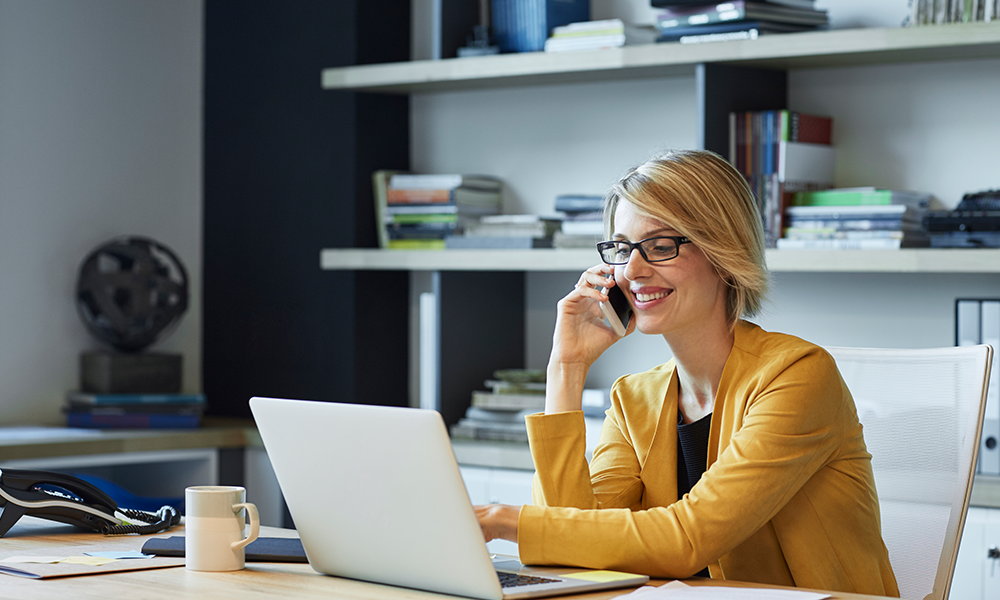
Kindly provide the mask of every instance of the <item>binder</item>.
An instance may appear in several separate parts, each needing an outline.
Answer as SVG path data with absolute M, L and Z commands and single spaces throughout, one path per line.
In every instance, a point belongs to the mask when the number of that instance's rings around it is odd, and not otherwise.
M 1000 475 L 1000 360 L 994 360 L 989 381 L 979 464 L 981 474 Z M 981 343 L 991 345 L 996 353 L 1000 348 L 1000 300 L 982 300 L 980 307 Z
M 1000 350 L 1000 300 L 970 299 L 957 299 L 956 304 L 956 345 L 962 346 L 966 345 L 989 344 L 996 350 Z M 977 474 L 1000 476 L 1000 361 L 995 360 L 992 366 L 978 460 L 977 465 Z

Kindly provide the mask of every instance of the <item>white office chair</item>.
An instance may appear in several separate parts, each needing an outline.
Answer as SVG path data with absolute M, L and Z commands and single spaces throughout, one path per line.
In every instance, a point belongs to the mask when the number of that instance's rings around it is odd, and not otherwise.
M 947 600 L 954 570 L 976 466 L 993 348 L 987 345 L 930 349 L 894 349 L 828 348 L 855 400 L 872 464 L 879 498 L 883 536 L 900 589 L 901 597 L 910 600 Z

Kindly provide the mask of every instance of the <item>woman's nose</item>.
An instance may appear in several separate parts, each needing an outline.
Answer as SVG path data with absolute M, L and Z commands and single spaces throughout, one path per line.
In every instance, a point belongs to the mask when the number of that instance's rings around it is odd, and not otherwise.
M 632 248 L 628 261 L 625 265 L 623 270 L 623 274 L 627 279 L 632 280 L 641 275 L 642 271 L 648 264 L 638 248 Z

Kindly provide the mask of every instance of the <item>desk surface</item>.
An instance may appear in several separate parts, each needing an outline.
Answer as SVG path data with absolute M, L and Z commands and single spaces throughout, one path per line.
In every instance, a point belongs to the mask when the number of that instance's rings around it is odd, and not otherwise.
M 182 567 L 167 568 L 55 579 L 37 580 L 0 574 L 3 598 L 32 598 L 85 599 L 134 598 L 174 600 L 212 598 L 237 598 L 247 600 L 283 598 L 309 599 L 403 600 L 453 597 L 320 575 L 305 564 L 283 563 L 248 563 L 246 570 L 226 573 L 209 573 L 189 571 Z M 17 555 L 58 555 L 60 547 L 92 546 L 96 550 L 139 550 L 146 538 L 184 534 L 181 528 L 153 536 L 106 537 L 99 534 L 79 533 L 69 526 L 25 517 L 0 542 L 2 557 Z M 571 598 L 591 600 L 606 600 L 630 592 L 626 589 L 573 596 Z M 297 534 L 291 530 L 261 527 L 261 536 L 293 537 Z M 748 587 L 740 583 L 695 579 L 687 582 L 692 585 L 722 585 Z M 881 597 L 853 594 L 835 594 L 835 600 L 875 600 Z M 651 585 L 662 585 L 665 581 L 652 581 Z

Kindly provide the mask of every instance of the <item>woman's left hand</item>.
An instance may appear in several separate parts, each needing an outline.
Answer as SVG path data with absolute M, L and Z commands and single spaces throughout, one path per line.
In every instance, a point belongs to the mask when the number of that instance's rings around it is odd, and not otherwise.
M 517 543 L 517 532 L 520 507 L 496 504 L 474 506 L 474 508 L 486 542 L 496 539 L 504 539 Z

